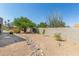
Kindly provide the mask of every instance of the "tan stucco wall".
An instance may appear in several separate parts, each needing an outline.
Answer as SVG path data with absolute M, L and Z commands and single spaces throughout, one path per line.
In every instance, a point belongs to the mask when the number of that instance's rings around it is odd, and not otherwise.
M 79 29 L 78 28 L 39 28 L 39 31 L 41 35 L 44 29 L 45 29 L 45 35 L 52 36 L 56 33 L 61 33 L 61 36 L 65 39 L 69 39 L 78 40 L 79 42 Z

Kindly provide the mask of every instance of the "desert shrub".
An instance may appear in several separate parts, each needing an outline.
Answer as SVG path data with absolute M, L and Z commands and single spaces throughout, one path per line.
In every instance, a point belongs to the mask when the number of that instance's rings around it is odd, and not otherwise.
M 49 28 L 50 27 L 52 28 L 55 27 L 53 28 L 61 27 L 65 27 L 66 26 L 65 22 L 64 22 L 62 17 L 59 15 L 55 14 L 50 16 L 49 16 L 47 24 Z
M 39 29 L 37 28 L 32 28 L 33 33 L 38 33 L 39 35 Z
M 40 25 L 39 23 L 37 27 L 40 28 L 46 28 L 47 26 L 48 25 L 44 22 L 40 22 Z
M 55 33 L 54 36 L 55 40 L 58 41 L 63 41 L 60 33 Z
M 14 29 L 13 32 L 16 33 L 20 33 L 20 30 L 18 29 Z

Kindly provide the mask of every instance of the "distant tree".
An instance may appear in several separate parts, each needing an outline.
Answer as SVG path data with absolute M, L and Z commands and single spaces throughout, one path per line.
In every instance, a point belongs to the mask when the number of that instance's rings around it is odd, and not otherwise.
M 47 26 L 48 25 L 44 22 L 40 22 L 40 24 L 38 24 L 38 27 L 41 28 L 46 28 Z
M 49 27 L 65 27 L 65 23 L 62 18 L 63 17 L 61 17 L 57 15 L 52 15 L 54 16 L 50 16 L 48 20 L 48 22 L 47 22 Z
M 19 29 L 23 29 L 24 32 L 26 32 L 27 28 L 31 28 L 36 27 L 36 24 L 31 21 L 31 20 L 26 17 L 18 17 L 20 18 L 15 18 L 13 22 L 13 24 L 19 28 Z

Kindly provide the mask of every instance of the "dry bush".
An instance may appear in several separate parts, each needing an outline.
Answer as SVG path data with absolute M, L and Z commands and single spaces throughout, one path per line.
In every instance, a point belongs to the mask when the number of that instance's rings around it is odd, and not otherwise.
M 54 36 L 55 40 L 58 41 L 63 41 L 60 33 L 55 33 Z
M 14 29 L 13 32 L 16 33 L 20 33 L 20 30 L 18 29 Z

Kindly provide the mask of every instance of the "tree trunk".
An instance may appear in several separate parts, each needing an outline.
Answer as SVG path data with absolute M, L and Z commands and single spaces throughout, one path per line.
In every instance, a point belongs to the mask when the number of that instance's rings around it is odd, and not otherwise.
M 26 33 L 26 26 L 24 29 L 24 33 Z

